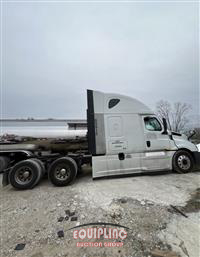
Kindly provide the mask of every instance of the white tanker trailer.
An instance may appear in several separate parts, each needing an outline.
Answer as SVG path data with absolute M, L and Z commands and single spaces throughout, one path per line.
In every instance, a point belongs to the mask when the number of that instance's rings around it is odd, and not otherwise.
M 184 135 L 169 131 L 167 127 L 167 123 L 165 119 L 161 122 L 156 116 L 153 111 L 144 104 L 133 98 L 117 94 L 111 94 L 88 90 L 87 93 L 87 125 L 88 129 L 86 138 L 86 130 L 81 136 L 67 140 L 67 144 L 64 149 L 59 149 L 60 141 L 54 142 L 58 147 L 50 150 L 41 145 L 29 144 L 21 145 L 20 148 L 16 145 L 10 146 L 2 145 L 0 149 L 0 164 L 3 169 L 3 185 L 9 184 L 18 189 L 28 189 L 34 187 L 46 172 L 49 179 L 55 186 L 65 186 L 72 182 L 76 177 L 78 172 L 83 164 L 88 163 L 92 164 L 92 174 L 93 178 L 113 176 L 119 176 L 144 172 L 167 171 L 173 170 L 180 173 L 184 173 L 194 171 L 200 167 L 200 153 L 196 145 L 190 142 Z M 41 137 L 42 131 L 35 132 Z M 80 133 L 74 131 L 66 133 Z
M 4 137 L 7 135 L 13 135 L 17 137 L 24 138 L 39 138 L 37 139 L 46 138 L 53 138 L 72 139 L 86 137 L 87 131 L 86 129 L 82 130 L 69 130 L 66 128 L 52 127 L 51 129 L 43 127 L 18 127 L 14 128 L 10 127 L 5 129 L 3 127 L 0 133 L 0 137 Z

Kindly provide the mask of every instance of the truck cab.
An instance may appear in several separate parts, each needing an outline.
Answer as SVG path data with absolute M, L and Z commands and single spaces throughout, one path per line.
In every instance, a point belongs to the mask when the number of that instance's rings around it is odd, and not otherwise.
M 3 177 L 2 184 L 5 186 L 10 183 L 14 188 L 21 189 L 29 189 L 35 187 L 46 173 L 50 181 L 57 186 L 66 186 L 73 182 L 77 175 L 81 170 L 82 165 L 87 164 L 92 164 L 92 174 L 93 178 L 124 175 L 144 172 L 167 171 L 174 170 L 180 173 L 184 173 L 192 171 L 200 167 L 200 153 L 197 147 L 188 140 L 184 135 L 177 133 L 168 130 L 166 120 L 160 121 L 151 109 L 141 102 L 130 97 L 117 94 L 102 93 L 98 91 L 88 90 L 87 95 L 88 108 L 87 109 L 87 137 L 76 139 L 68 142 L 64 149 L 58 148 L 54 151 L 50 149 L 42 150 L 34 145 L 28 144 L 1 145 L 0 154 L 0 172 L 3 171 Z
M 93 178 L 103 177 L 115 175 L 121 175 L 142 172 L 150 172 L 170 170 L 174 169 L 179 172 L 188 172 L 194 169 L 200 163 L 200 156 L 197 147 L 193 144 L 184 136 L 178 133 L 174 133 L 168 130 L 166 126 L 166 122 L 161 122 L 151 109 L 141 102 L 133 98 L 117 94 L 102 93 L 98 91 L 87 90 L 88 108 L 87 112 L 88 130 L 88 136 L 89 150 L 92 155 L 92 162 Z

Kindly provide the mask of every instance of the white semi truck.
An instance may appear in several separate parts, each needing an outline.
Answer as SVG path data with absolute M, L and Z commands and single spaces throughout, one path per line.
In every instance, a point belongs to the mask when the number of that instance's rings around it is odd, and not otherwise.
M 192 172 L 200 167 L 200 153 L 196 145 L 190 142 L 184 135 L 169 131 L 167 127 L 167 123 L 165 119 L 161 122 L 152 111 L 144 104 L 137 100 L 130 97 L 117 94 L 109 94 L 91 90 L 87 90 L 87 122 L 88 130 L 87 134 L 88 146 L 88 151 L 83 153 L 79 152 L 77 153 L 48 153 L 38 152 L 38 149 L 33 147 L 17 149 L 8 149 L 0 150 L 0 156 L 11 163 L 4 168 L 3 179 L 3 185 L 10 183 L 14 187 L 20 189 L 26 189 L 34 187 L 45 173 L 48 173 L 49 180 L 56 186 L 66 186 L 74 180 L 78 171 L 84 163 L 90 163 L 92 166 L 92 174 L 93 178 L 113 176 L 119 176 L 143 172 L 168 171 L 173 170 L 180 173 Z

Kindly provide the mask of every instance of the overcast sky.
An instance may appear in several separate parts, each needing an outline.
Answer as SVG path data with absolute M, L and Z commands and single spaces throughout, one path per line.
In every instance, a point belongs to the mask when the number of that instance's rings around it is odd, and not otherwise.
M 3 95 L 3 118 L 20 118 L 24 117 L 47 118 L 86 118 L 86 89 L 96 89 L 101 91 L 125 94 L 143 101 L 152 108 L 155 108 L 156 102 L 162 99 L 172 102 L 179 101 L 188 103 L 192 105 L 192 115 L 198 114 L 200 105 L 199 100 L 199 68 L 198 64 L 199 58 L 198 47 L 198 3 L 77 3 L 32 3 L 27 1 L 27 3 L 3 3 L 3 41 L 3 85 L 2 89 Z

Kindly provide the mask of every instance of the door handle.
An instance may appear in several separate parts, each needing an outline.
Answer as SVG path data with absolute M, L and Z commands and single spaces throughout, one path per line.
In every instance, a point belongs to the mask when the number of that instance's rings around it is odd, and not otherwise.
M 118 156 L 119 160 L 124 160 L 125 158 L 125 157 L 124 153 L 119 153 Z
M 150 141 L 146 141 L 147 147 L 150 147 L 151 146 L 151 142 Z

